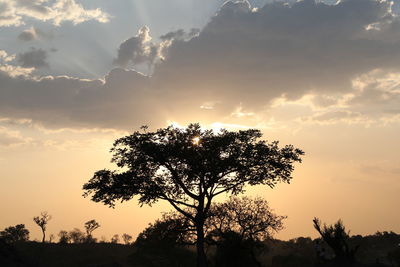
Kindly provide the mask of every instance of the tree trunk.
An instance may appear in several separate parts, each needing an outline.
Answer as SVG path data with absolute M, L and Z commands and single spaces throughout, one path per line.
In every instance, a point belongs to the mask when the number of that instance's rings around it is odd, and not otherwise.
M 204 249 L 204 222 L 201 223 L 197 223 L 196 227 L 197 237 L 196 247 L 197 249 L 197 267 L 208 267 L 206 255 Z
M 42 241 L 42 243 L 45 243 L 45 231 L 46 230 L 42 229 L 43 236 Z

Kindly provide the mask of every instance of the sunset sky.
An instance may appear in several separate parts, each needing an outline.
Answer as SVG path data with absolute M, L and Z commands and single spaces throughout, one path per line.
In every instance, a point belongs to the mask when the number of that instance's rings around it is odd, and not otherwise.
M 41 232 L 31 219 L 46 210 L 52 216 L 47 233 L 56 235 L 61 230 L 83 229 L 85 221 L 96 219 L 102 226 L 93 233 L 97 237 L 128 233 L 135 236 L 171 206 L 162 202 L 151 207 L 138 205 L 136 199 L 110 208 L 82 197 L 82 185 L 90 179 L 96 170 L 115 167 L 110 163 L 110 149 L 114 140 L 146 125 L 152 130 L 169 125 L 184 126 L 191 122 L 199 122 L 206 128 L 233 130 L 255 128 L 262 130 L 265 139 L 295 146 L 305 151 L 303 163 L 297 164 L 291 184 L 281 184 L 273 189 L 262 187 L 249 188 L 245 194 L 264 197 L 277 214 L 286 216 L 285 229 L 275 236 L 284 240 L 304 235 L 317 237 L 312 225 L 313 216 L 331 224 L 341 217 L 352 234 L 372 234 L 379 230 L 400 232 L 400 138 L 400 1 L 370 0 L 282 1 L 152 0 L 0 0 L 0 230 L 8 226 L 24 223 L 31 232 L 31 239 L 40 239 Z

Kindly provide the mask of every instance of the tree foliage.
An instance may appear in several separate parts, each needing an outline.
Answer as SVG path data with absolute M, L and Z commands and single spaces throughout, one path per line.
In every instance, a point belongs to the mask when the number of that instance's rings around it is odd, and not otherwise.
M 212 206 L 209 219 L 206 222 L 206 229 L 208 229 L 209 235 L 208 233 L 209 238 L 222 238 L 225 234 L 233 231 L 237 233 L 240 240 L 247 240 L 262 241 L 270 237 L 275 233 L 283 229 L 283 220 L 287 217 L 276 215 L 270 208 L 267 201 L 259 197 L 254 198 L 246 197 L 247 196 L 241 198 L 231 196 L 228 201 L 222 203 L 218 203 Z
M 269 206 L 267 201 L 259 197 L 254 198 L 248 197 L 232 197 L 225 202 L 213 204 L 210 209 L 210 214 L 205 223 L 205 237 L 206 243 L 210 246 L 216 246 L 217 251 L 215 259 L 217 266 L 261 266 L 256 256 L 268 249 L 262 243 L 283 228 L 283 220 L 287 217 L 276 215 Z M 195 244 L 196 238 L 196 228 L 194 224 L 184 216 L 177 212 L 164 213 L 162 218 L 151 224 L 140 234 L 134 244 L 134 248 L 158 248 L 166 251 L 172 248 L 181 248 L 187 245 L 191 245 Z
M 185 247 L 188 230 L 187 220 L 182 215 L 175 213 L 168 213 L 163 216 L 162 219 L 157 220 L 153 223 L 149 224 L 138 236 L 136 240 L 133 244 L 134 252 L 131 256 L 131 261 L 140 266 L 193 266 L 195 261 L 193 253 Z
M 318 231 L 322 238 L 328 245 L 333 251 L 335 255 L 335 261 L 339 264 L 351 264 L 355 262 L 355 254 L 360 246 L 355 246 L 354 248 L 350 248 L 348 241 L 349 239 L 349 232 L 346 232 L 345 226 L 344 226 L 342 221 L 338 220 L 335 224 L 331 225 L 326 225 L 325 223 L 322 227 L 321 222 L 318 218 L 313 218 L 314 228 Z
M 119 243 L 120 239 L 118 234 L 114 234 L 111 239 L 110 242 L 114 244 L 115 244 Z
M 75 228 L 68 233 L 69 239 L 71 242 L 77 244 L 86 242 L 86 237 L 84 232 L 82 232 L 79 228 Z
M 125 233 L 122 235 L 123 242 L 126 244 L 124 245 L 128 245 L 132 242 L 130 241 L 134 238 L 130 235 Z
M 11 243 L 28 241 L 29 239 L 29 230 L 25 228 L 25 224 L 18 224 L 18 225 L 5 228 L 4 230 L 0 232 L 0 238 L 4 240 L 7 243 Z
M 127 201 L 138 195 L 140 204 L 152 204 L 159 200 L 168 201 L 175 209 L 193 222 L 196 227 L 198 266 L 207 266 L 204 250 L 204 223 L 208 216 L 213 199 L 217 196 L 225 193 L 236 195 L 244 192 L 246 185 L 266 185 L 273 187 L 279 182 L 290 182 L 295 162 L 301 162 L 302 151 L 290 145 L 279 148 L 277 140 L 270 143 L 259 139 L 263 136 L 260 131 L 253 129 L 235 132 L 224 130 L 216 133 L 211 130 L 202 130 L 199 124 L 191 124 L 185 129 L 170 127 L 160 129 L 154 132 L 137 131 L 130 135 L 116 140 L 111 150 L 113 154 L 112 161 L 119 167 L 120 171 L 103 170 L 97 171 L 91 179 L 83 187 L 86 196 L 90 195 L 93 201 L 100 202 L 113 207 L 116 201 Z M 195 210 L 190 214 L 186 209 Z
M 64 230 L 61 230 L 58 235 L 59 237 L 59 243 L 64 244 L 70 243 L 71 239 L 68 232 Z

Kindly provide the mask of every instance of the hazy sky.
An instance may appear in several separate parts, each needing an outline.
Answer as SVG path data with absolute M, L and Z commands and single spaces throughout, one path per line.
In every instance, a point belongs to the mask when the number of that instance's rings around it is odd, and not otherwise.
M 192 122 L 201 122 L 205 127 L 233 129 L 257 128 L 262 130 L 267 140 L 278 140 L 283 144 L 292 144 L 306 151 L 303 164 L 297 164 L 292 183 L 279 185 L 274 190 L 263 187 L 248 188 L 247 194 L 264 196 L 279 215 L 288 215 L 284 230 L 276 236 L 285 239 L 301 236 L 317 236 L 312 227 L 312 218 L 316 216 L 329 224 L 341 218 L 353 234 L 372 234 L 378 230 L 400 231 L 400 215 L 398 211 L 400 183 L 400 32 L 399 3 L 382 0 L 303 1 L 277 2 L 262 0 L 231 2 L 210 0 L 0 0 L 0 215 L 0 229 L 23 222 L 30 229 L 32 238 L 40 238 L 40 231 L 31 219 L 44 210 L 53 215 L 48 228 L 48 234 L 83 226 L 84 222 L 94 218 L 103 226 L 94 233 L 96 237 L 127 233 L 136 235 L 170 207 L 165 203 L 140 208 L 134 200 L 111 209 L 82 197 L 82 186 L 98 169 L 111 168 L 109 150 L 114 140 L 146 124 L 153 129 L 171 124 L 182 125 Z

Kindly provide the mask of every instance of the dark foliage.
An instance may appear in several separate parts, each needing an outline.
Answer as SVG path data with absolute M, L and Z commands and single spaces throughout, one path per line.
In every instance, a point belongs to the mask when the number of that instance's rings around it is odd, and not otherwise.
M 320 219 L 314 218 L 313 222 L 314 224 L 314 228 L 318 231 L 322 238 L 325 243 L 332 249 L 334 253 L 334 257 L 333 261 L 337 264 L 343 265 L 344 266 L 349 265 L 349 266 L 355 263 L 355 254 L 360 246 L 358 245 L 352 248 L 349 245 L 349 235 L 346 231 L 345 227 L 341 220 L 340 220 L 333 225 L 327 226 L 325 223 L 322 228 L 321 225 Z
M 154 224 L 150 224 L 144 231 L 139 234 L 134 244 L 134 252 L 130 257 L 131 262 L 138 266 L 158 267 L 167 266 L 176 267 L 180 266 L 182 267 L 186 266 L 190 267 L 195 265 L 195 255 L 193 250 L 189 250 L 186 246 L 182 244 L 182 233 L 186 231 L 186 226 L 183 226 L 181 220 L 168 219 L 164 218 L 164 220 L 157 220 Z
M 75 228 L 69 232 L 68 233 L 69 238 L 70 242 L 77 244 L 84 243 L 85 243 L 87 239 L 86 238 L 85 233 L 80 230 L 81 229 Z
M 223 238 L 222 237 L 216 246 L 215 266 L 222 267 L 239 267 L 243 266 L 254 267 L 258 267 L 262 266 L 256 256 L 259 252 L 266 250 L 266 246 L 261 242 L 253 239 L 243 238 L 240 233 L 233 231 L 229 231 L 224 233 Z
M 71 239 L 68 232 L 64 230 L 61 230 L 58 235 L 59 237 L 59 243 L 61 244 L 65 244 L 70 243 Z
M 24 224 L 18 224 L 18 225 L 5 228 L 4 230 L 0 232 L 0 239 L 1 239 L 6 243 L 11 243 L 28 241 L 29 239 L 29 230 L 26 229 Z
M 17 250 L 15 249 L 14 244 L 10 243 L 8 243 L 2 238 L 0 238 L 0 266 L 4 267 L 8 267 L 8 266 L 12 267 L 25 266 L 29 266 L 22 259 Z
M 7 267 L 30 266 L 51 267 L 55 266 L 60 267 L 80 266 L 84 267 L 93 266 L 114 266 L 133 266 L 137 267 L 154 266 L 171 266 L 190 267 L 194 266 L 195 258 L 194 247 L 178 246 L 170 249 L 169 254 L 161 249 L 155 249 L 150 245 L 145 249 L 141 250 L 142 254 L 136 253 L 137 249 L 131 245 L 112 244 L 108 243 L 56 244 L 32 242 L 19 242 L 11 244 L 7 244 L 0 239 L 0 267 Z M 339 267 L 344 266 L 333 263 L 317 264 L 315 260 L 315 241 L 308 238 L 298 238 L 288 241 L 283 241 L 271 239 L 261 242 L 269 249 L 258 258 L 263 267 Z M 352 266 L 357 267 L 396 267 L 400 265 L 394 260 L 398 258 L 399 252 L 400 235 L 391 232 L 366 236 L 355 236 L 348 238 L 349 245 L 362 244 L 356 254 L 358 263 Z M 230 243 L 222 248 L 236 251 L 237 255 L 243 255 L 247 262 L 241 266 L 253 266 L 246 250 L 246 246 L 241 245 L 237 247 Z M 219 252 L 209 248 L 209 256 L 223 255 L 223 249 Z M 172 261 L 166 261 L 161 255 L 168 257 Z M 216 263 L 214 267 L 220 267 Z M 143 242 L 142 248 L 146 247 Z

